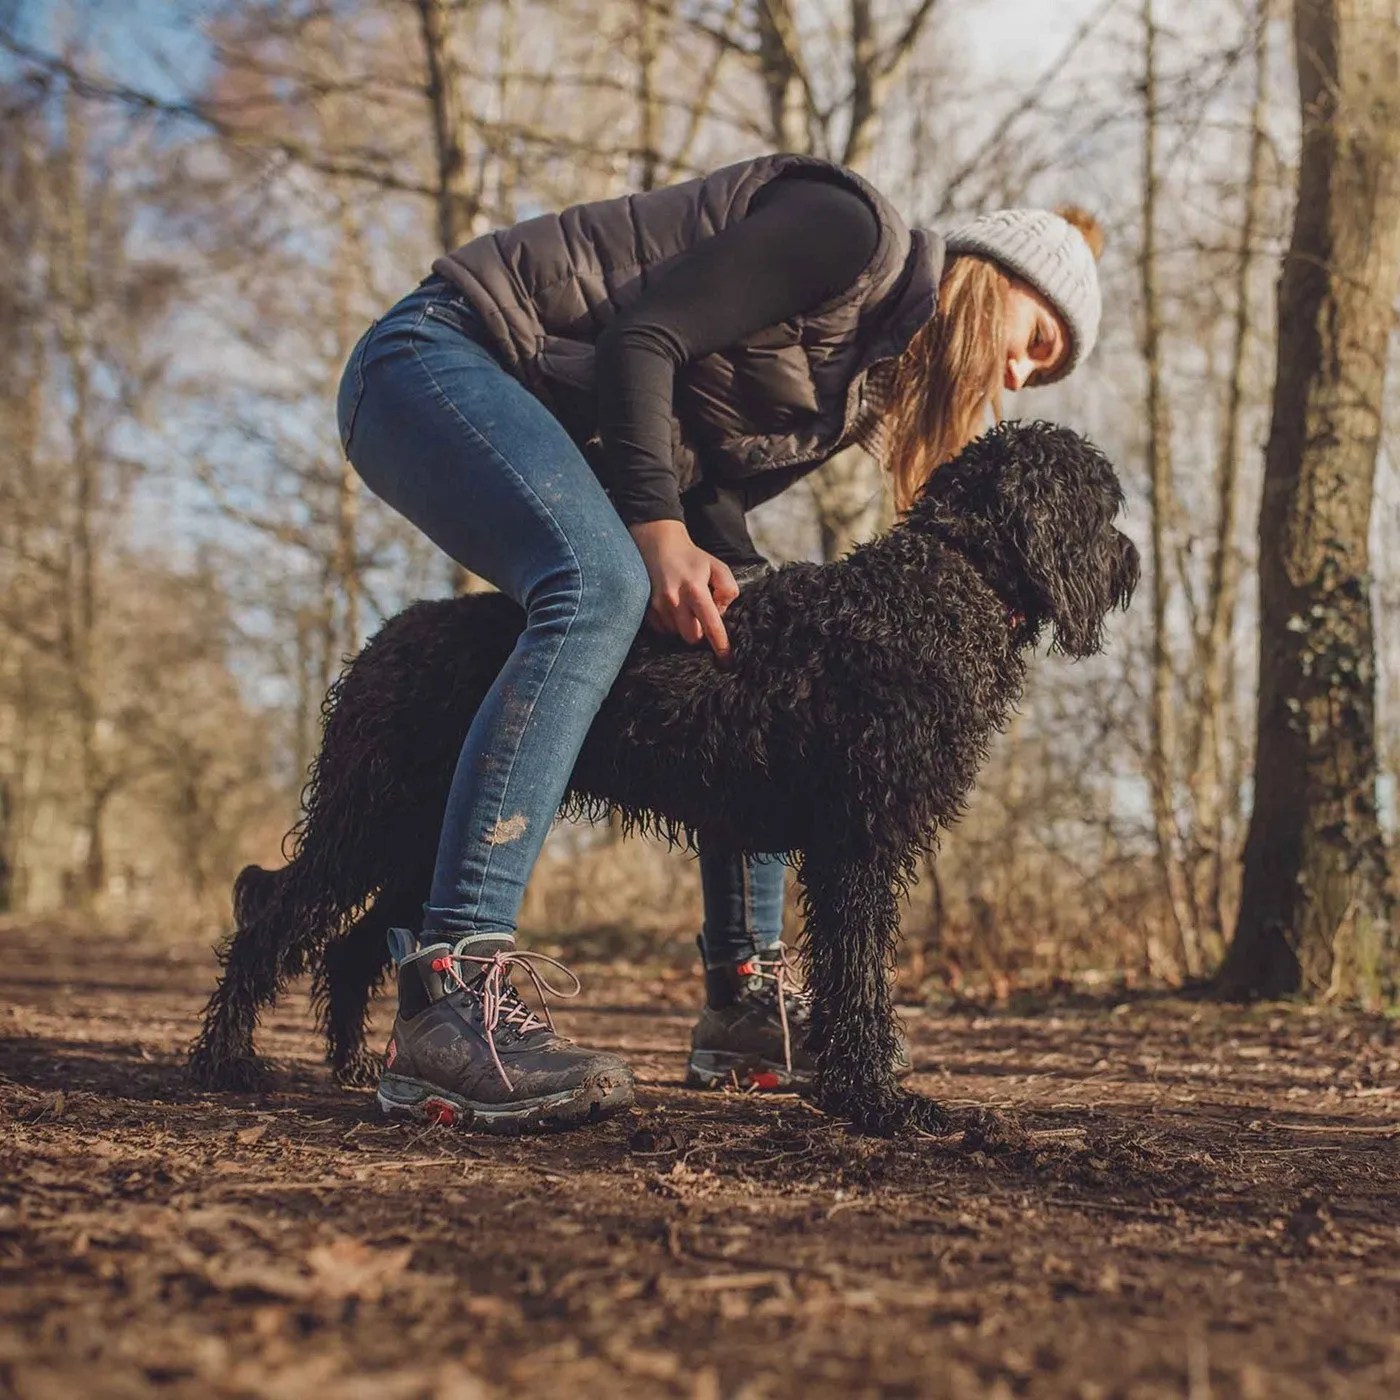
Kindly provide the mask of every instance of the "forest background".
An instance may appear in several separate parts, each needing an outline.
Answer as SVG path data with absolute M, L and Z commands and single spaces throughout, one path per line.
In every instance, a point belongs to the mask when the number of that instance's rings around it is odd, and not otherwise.
M 399 606 L 462 585 L 449 563 L 364 491 L 338 450 L 332 403 L 341 365 L 368 321 L 419 280 L 438 249 L 540 211 L 671 182 L 771 148 L 816 151 L 862 170 L 915 222 L 939 226 L 999 205 L 1081 203 L 1105 225 L 1103 336 L 1091 361 L 1067 383 L 1010 400 L 1007 415 L 1058 419 L 1092 435 L 1116 462 L 1130 498 L 1125 523 L 1147 564 L 1138 600 L 1092 662 L 1038 657 L 1023 707 L 996 746 L 969 811 L 928 866 L 905 911 L 907 984 L 1009 992 L 1024 983 L 1186 981 L 1219 968 L 1236 924 L 1253 793 L 1260 616 L 1257 531 L 1276 378 L 1276 286 L 1293 225 L 1302 141 L 1292 7 L 1269 0 L 679 0 L 0 0 L 0 757 L 0 910 L 145 920 L 171 940 L 211 941 L 227 919 L 229 882 L 243 861 L 276 862 L 316 740 L 320 701 L 347 656 Z M 523 915 L 531 938 L 688 958 L 700 911 L 694 860 L 606 828 L 559 827 L 548 844 Z M 1391 410 L 1365 492 L 1371 564 L 1362 588 L 1375 619 L 1375 769 L 1364 785 L 1385 833 L 1395 831 L 1400 756 L 1400 493 Z M 890 519 L 872 463 L 852 452 L 755 514 L 755 535 L 774 560 L 836 557 Z M 1382 359 L 1376 389 L 1392 410 L 1398 390 Z

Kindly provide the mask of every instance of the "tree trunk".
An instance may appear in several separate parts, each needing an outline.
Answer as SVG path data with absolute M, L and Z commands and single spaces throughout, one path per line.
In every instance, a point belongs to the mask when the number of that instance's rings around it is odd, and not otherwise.
M 416 0 L 425 59 L 425 94 L 430 110 L 437 170 L 436 201 L 437 242 L 445 253 L 471 238 L 480 209 L 480 191 L 474 187 L 469 175 L 465 121 L 462 104 L 463 82 L 452 39 L 452 8 L 447 0 Z M 458 595 L 486 590 L 486 583 L 454 560 L 448 573 L 453 591 Z
M 1296 994 L 1374 1005 L 1393 993 L 1396 959 L 1386 851 L 1375 806 L 1374 666 L 1368 540 L 1386 361 L 1400 264 L 1400 24 L 1394 0 L 1295 0 L 1295 39 L 1302 119 L 1302 146 L 1293 236 L 1280 279 L 1277 377 L 1259 526 L 1261 637 L 1254 808 L 1246 844 L 1241 914 L 1220 983 L 1229 996 Z
M 836 141 L 832 119 L 837 109 L 820 110 L 812 93 L 809 65 L 803 57 L 793 0 L 759 0 L 755 11 L 758 68 L 769 101 L 769 139 L 774 149 L 832 155 L 851 168 L 860 168 L 871 155 L 878 132 L 883 95 L 912 54 L 935 8 L 936 0 L 918 0 L 906 14 L 897 33 L 885 45 L 879 42 L 874 8 L 869 0 L 849 0 L 849 66 L 846 77 L 849 96 L 840 108 L 847 121 L 844 141 Z M 823 559 L 837 559 L 893 522 L 892 502 L 877 463 L 864 452 L 848 449 L 837 453 L 809 478 L 818 521 Z
M 1198 666 L 1201 687 L 1193 738 L 1190 786 L 1195 811 L 1192 869 L 1195 905 L 1210 933 L 1212 957 L 1218 958 L 1228 920 L 1224 906 L 1225 811 L 1238 799 L 1237 791 L 1227 785 L 1223 750 L 1228 729 L 1233 634 L 1242 560 L 1234 542 L 1239 515 L 1241 436 L 1251 324 L 1251 278 L 1257 234 L 1263 220 L 1266 185 L 1263 177 L 1269 95 L 1268 30 L 1273 0 L 1260 0 L 1255 20 L 1255 82 L 1238 258 L 1235 269 L 1231 361 L 1217 483 L 1217 528 L 1208 584 L 1207 621 L 1199 643 Z
M 770 137 L 776 150 L 811 151 L 815 146 L 815 134 L 807 120 L 807 96 L 797 50 L 798 41 L 791 0 L 759 0 L 756 9 L 758 67 L 768 100 Z
M 640 154 L 640 170 L 638 188 L 644 191 L 655 189 L 660 182 L 661 158 L 660 148 L 664 117 L 656 82 L 659 65 L 670 22 L 669 8 L 658 4 L 658 0 L 639 0 L 636 21 L 637 107 L 637 148 Z
M 878 64 L 879 55 L 871 0 L 850 0 L 851 52 L 851 99 L 850 122 L 842 158 L 845 165 L 862 166 L 871 156 L 877 125 L 878 113 L 885 86 Z
M 880 470 L 873 458 L 853 448 L 846 448 L 831 458 L 808 479 L 815 504 L 823 559 L 830 561 L 840 558 L 890 524 L 892 515 L 890 494 L 882 480 Z
M 331 572 L 340 603 L 340 624 L 336 631 L 337 671 L 341 660 L 353 654 L 360 643 L 361 597 L 364 589 L 359 546 L 360 481 L 349 461 L 341 454 L 336 468 L 335 539 Z M 340 253 L 332 273 L 334 310 L 340 363 L 351 353 L 356 324 L 352 310 L 351 270 L 363 271 L 365 260 L 359 232 L 352 217 L 348 198 L 340 199 Z
M 15 796 L 17 783 L 0 773 L 0 914 L 10 913 L 15 907 L 16 883 L 16 853 L 18 845 L 18 803 Z
M 898 33 L 884 46 L 878 42 L 875 8 L 871 0 L 849 0 L 851 62 L 848 125 L 841 162 L 853 168 L 862 168 L 872 155 L 886 96 L 926 30 L 939 0 L 920 0 L 904 18 Z
M 1147 378 L 1147 451 L 1151 498 L 1152 644 L 1151 707 L 1149 717 L 1149 775 L 1158 861 L 1177 937 L 1180 960 L 1188 977 L 1198 977 L 1202 970 L 1197 923 L 1183 861 L 1175 801 L 1176 743 L 1173 664 L 1169 648 L 1168 594 L 1169 580 L 1167 537 L 1175 512 L 1169 413 L 1162 383 L 1162 338 L 1156 242 L 1158 180 L 1157 143 L 1156 28 L 1151 0 L 1145 0 L 1143 8 L 1144 36 L 1144 132 L 1140 276 L 1143 298 L 1143 349 Z
M 451 7 L 446 0 L 417 0 L 426 69 L 425 93 L 431 114 L 437 170 L 436 207 L 438 244 L 447 252 L 468 239 L 479 204 L 477 193 L 470 182 L 462 106 L 462 80 L 451 39 Z
M 104 493 L 97 447 L 93 440 L 92 351 L 88 335 L 95 302 L 90 261 L 86 117 L 79 97 L 70 89 L 66 96 L 64 130 L 66 143 L 61 166 L 63 184 L 52 275 L 59 338 L 69 379 L 68 444 L 71 474 L 71 505 L 66 543 L 65 614 L 61 633 L 77 728 L 80 785 L 79 828 L 85 854 L 73 888 L 79 905 L 89 908 L 101 894 L 106 878 L 103 821 L 110 789 L 102 758 L 101 686 L 96 649 L 99 578 L 99 525 Z
M 717 39 L 710 58 L 697 83 L 690 101 L 685 130 L 669 160 L 671 178 L 680 178 L 691 160 L 692 154 L 706 121 L 711 115 L 721 69 L 732 49 L 739 47 L 731 35 L 743 0 L 729 0 L 728 8 L 716 28 Z

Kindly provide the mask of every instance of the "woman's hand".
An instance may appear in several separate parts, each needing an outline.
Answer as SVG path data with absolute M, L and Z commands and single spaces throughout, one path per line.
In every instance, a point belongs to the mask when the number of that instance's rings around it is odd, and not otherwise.
M 629 527 L 647 568 L 652 585 L 651 602 L 646 615 L 647 624 L 659 632 L 676 634 L 691 644 L 707 639 L 721 664 L 729 660 L 730 646 L 721 615 L 740 593 L 729 566 L 694 545 L 683 522 L 675 520 L 658 520 Z

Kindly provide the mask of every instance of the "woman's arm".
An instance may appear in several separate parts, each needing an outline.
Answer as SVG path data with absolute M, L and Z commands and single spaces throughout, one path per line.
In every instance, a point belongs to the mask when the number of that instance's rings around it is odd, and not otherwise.
M 674 380 L 680 366 L 815 307 L 848 287 L 866 267 L 878 243 L 878 220 L 863 198 L 851 189 L 820 180 L 789 178 L 765 186 L 746 218 L 701 243 L 665 270 L 597 339 L 596 364 L 602 478 L 643 555 L 654 588 L 649 623 L 693 642 L 707 638 L 721 659 L 729 649 L 720 614 L 737 593 L 727 567 L 695 545 L 687 534 L 671 452 Z
M 850 285 L 867 266 L 879 239 L 875 213 L 855 190 L 823 180 L 791 177 L 774 181 L 761 191 L 747 217 L 699 244 L 658 276 L 640 297 L 599 335 L 595 349 L 599 431 L 604 481 L 625 524 L 684 518 L 671 453 L 674 378 L 681 366 L 818 306 Z

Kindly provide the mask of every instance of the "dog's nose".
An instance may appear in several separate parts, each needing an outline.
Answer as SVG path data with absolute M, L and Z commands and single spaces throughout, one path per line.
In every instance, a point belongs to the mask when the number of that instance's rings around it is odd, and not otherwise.
M 1125 610 L 1130 604 L 1140 578 L 1140 554 L 1134 542 L 1119 530 L 1118 534 L 1118 556 L 1115 583 L 1116 603 Z

